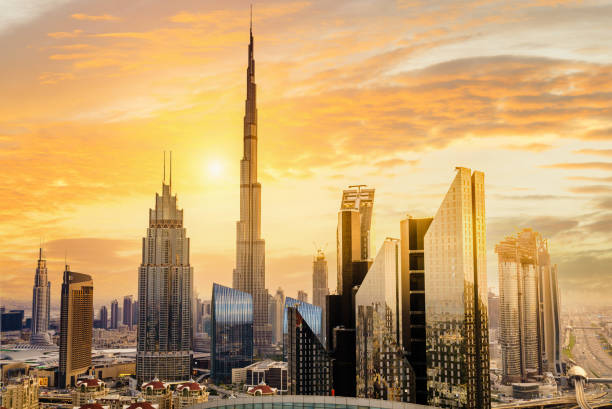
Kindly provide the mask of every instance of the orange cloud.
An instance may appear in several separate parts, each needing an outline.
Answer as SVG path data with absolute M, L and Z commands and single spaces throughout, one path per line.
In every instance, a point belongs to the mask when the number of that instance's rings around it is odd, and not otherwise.
M 119 17 L 114 16 L 109 14 L 95 15 L 90 15 L 82 13 L 76 13 L 71 15 L 71 18 L 78 20 L 97 21 L 115 21 L 120 20 Z
M 76 29 L 70 32 L 54 32 L 46 34 L 50 37 L 58 39 L 69 38 L 74 38 L 80 36 L 83 31 L 84 30 Z

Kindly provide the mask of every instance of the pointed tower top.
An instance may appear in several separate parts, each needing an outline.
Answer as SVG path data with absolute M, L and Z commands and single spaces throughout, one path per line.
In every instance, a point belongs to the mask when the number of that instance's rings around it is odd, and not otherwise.
M 252 38 L 252 14 L 253 6 L 251 2 L 250 7 L 250 32 Z

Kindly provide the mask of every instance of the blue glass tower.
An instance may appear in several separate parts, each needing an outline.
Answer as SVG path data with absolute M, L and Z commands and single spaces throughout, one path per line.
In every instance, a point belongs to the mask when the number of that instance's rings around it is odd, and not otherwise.
M 231 382 L 231 369 L 240 368 L 251 365 L 253 356 L 253 299 L 250 294 L 214 283 L 213 286 L 211 307 L 212 325 L 212 378 L 217 382 Z
M 284 309 L 283 328 L 283 333 L 287 335 L 288 323 L 288 317 L 287 315 L 289 307 L 297 307 L 297 310 L 306 322 L 314 334 L 321 340 L 322 338 L 322 308 L 290 297 L 286 297 Z

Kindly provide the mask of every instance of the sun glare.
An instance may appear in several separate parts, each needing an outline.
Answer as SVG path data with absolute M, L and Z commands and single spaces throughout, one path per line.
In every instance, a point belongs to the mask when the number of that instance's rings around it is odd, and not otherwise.
M 217 160 L 214 160 L 208 163 L 208 172 L 211 178 L 215 179 L 219 178 L 222 174 L 223 170 L 223 166 L 221 162 Z

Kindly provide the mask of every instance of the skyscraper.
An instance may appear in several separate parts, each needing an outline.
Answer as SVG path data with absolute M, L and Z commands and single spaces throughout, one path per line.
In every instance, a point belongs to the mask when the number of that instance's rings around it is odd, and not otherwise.
M 43 257 L 42 248 L 40 248 L 35 277 L 33 291 L 31 338 L 31 344 L 36 345 L 52 345 L 48 332 L 50 308 L 50 282 L 48 281 L 46 261 Z
M 254 343 L 256 349 L 265 349 L 271 345 L 271 327 L 268 321 L 268 293 L 265 287 L 265 242 L 261 237 L 261 185 L 258 181 L 257 174 L 257 117 L 254 51 L 252 27 L 250 33 L 250 41 L 248 50 L 247 85 L 247 94 L 245 104 L 244 129 L 243 144 L 244 153 L 240 163 L 240 219 L 237 223 L 236 254 L 236 266 L 233 272 L 233 288 L 251 294 L 253 298 L 253 308 L 254 314 L 253 323 Z
M 308 294 L 304 291 L 299 289 L 297 299 L 300 301 L 307 303 L 308 301 Z
M 375 189 L 364 189 L 365 185 L 354 185 L 343 191 L 341 209 L 355 209 L 359 211 L 360 215 L 360 260 L 367 260 L 372 258 L 373 248 L 373 239 L 371 236 L 371 232 L 373 217 L 373 206 Z
M 142 261 L 139 270 L 138 292 L 139 314 L 136 370 L 138 382 L 148 381 L 156 377 L 168 381 L 188 380 L 190 373 L 192 323 L 193 269 L 190 265 L 190 242 L 183 224 L 183 210 L 177 208 L 177 196 L 172 194 L 172 160 L 170 155 L 170 184 L 165 184 L 165 168 L 162 186 L 162 195 L 156 194 L 155 209 L 149 209 L 149 225 L 146 236 L 142 243 Z
M 399 240 L 386 238 L 367 274 L 355 295 L 356 317 L 356 397 L 409 402 L 414 394 L 414 373 L 402 346 L 402 304 L 400 300 L 401 284 Z
M 287 319 L 287 343 L 286 348 L 289 373 L 289 394 L 296 395 L 306 395 L 329 396 L 331 392 L 331 362 L 327 352 L 320 340 L 299 311 L 298 306 L 291 306 L 286 309 Z
M 253 355 L 253 307 L 252 296 L 248 293 L 240 291 L 214 283 L 212 293 L 211 311 L 212 315 L 212 363 L 211 377 L 217 382 L 231 382 L 231 369 L 246 367 L 252 363 Z
M 542 357 L 542 365 L 543 371 L 550 371 L 557 375 L 564 373 L 562 366 L 561 357 L 560 300 L 560 296 L 557 277 L 558 273 L 557 265 L 551 264 L 548 244 L 548 240 L 543 240 L 539 243 L 538 252 L 538 291 L 539 304 L 538 302 L 540 333 L 540 342 Z
M 313 261 L 313 304 L 321 308 L 322 310 L 322 318 L 323 340 L 325 336 L 326 320 L 326 296 L 329 295 L 328 278 L 328 267 L 325 255 L 322 250 L 318 249 Z
M 415 389 L 412 402 L 427 405 L 427 377 L 425 303 L 424 247 L 424 238 L 433 219 L 429 218 L 416 219 L 410 216 L 400 222 L 401 242 L 401 294 L 402 316 L 402 344 L 414 372 Z
M 509 236 L 495 246 L 495 251 L 498 256 L 498 262 L 500 297 L 500 342 L 502 353 L 502 367 L 504 381 L 508 383 L 526 381 L 528 374 L 541 374 L 541 358 L 539 342 L 538 305 L 538 285 L 537 268 L 539 235 L 531 230 L 526 229 L 515 236 Z
M 133 308 L 133 296 L 131 295 L 127 295 L 129 296 L 124 296 L 123 305 L 123 324 L 127 326 L 130 330 L 132 329 L 133 321 L 132 322 Z
M 285 299 L 284 292 L 280 286 L 277 290 L 275 295 L 272 300 L 272 306 L 270 310 L 271 311 L 270 320 L 272 328 L 272 342 L 275 344 L 279 344 L 283 342 L 283 322 L 285 303 Z
M 60 335 L 59 374 L 59 386 L 63 388 L 74 386 L 77 376 L 86 372 L 91 365 L 91 351 L 93 327 L 93 281 L 89 275 L 70 271 L 70 267 L 66 264 L 63 277 L 61 296 Z
M 426 326 L 427 349 L 427 366 L 429 405 L 452 408 L 489 409 L 491 405 L 490 398 L 487 299 L 485 204 L 484 195 L 484 173 L 476 171 L 472 174 L 470 169 L 459 167 L 452 183 L 425 236 L 424 251 Z
M 100 328 L 105 329 L 109 328 L 108 327 L 108 310 L 106 306 L 102 306 L 99 311 Z
M 110 329 L 117 329 L 119 326 L 119 306 L 118 301 L 115 299 L 111 301 L 110 309 L 111 311 Z

